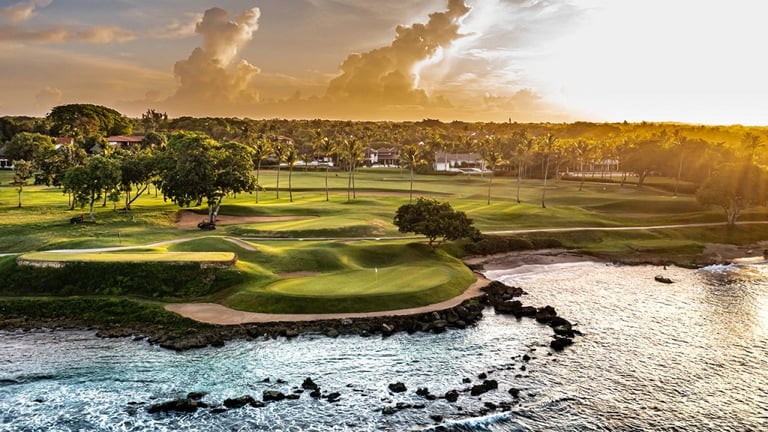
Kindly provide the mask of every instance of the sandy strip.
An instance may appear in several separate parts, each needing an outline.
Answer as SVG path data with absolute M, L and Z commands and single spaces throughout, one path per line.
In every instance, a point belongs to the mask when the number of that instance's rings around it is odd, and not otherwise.
M 459 296 L 442 302 L 420 307 L 388 311 L 361 313 L 329 314 L 279 314 L 257 313 L 234 310 L 218 304 L 210 303 L 192 303 L 170 304 L 165 306 L 166 310 L 177 313 L 183 316 L 200 322 L 221 325 L 235 325 L 249 323 L 289 322 L 342 319 L 351 318 L 362 318 L 410 315 L 442 310 L 457 306 L 467 299 L 482 296 L 481 288 L 491 282 L 481 275 L 477 275 L 477 280 Z

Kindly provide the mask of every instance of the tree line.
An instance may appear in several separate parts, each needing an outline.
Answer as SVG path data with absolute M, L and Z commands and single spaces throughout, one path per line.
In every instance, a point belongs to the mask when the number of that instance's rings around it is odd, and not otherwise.
M 93 205 L 97 200 L 117 202 L 122 198 L 125 210 L 153 184 L 168 198 L 182 205 L 209 203 L 212 220 L 223 197 L 231 193 L 256 192 L 256 202 L 265 186 L 260 183 L 261 168 L 266 162 L 277 169 L 276 195 L 279 199 L 281 168 L 287 167 L 289 200 L 293 200 L 291 182 L 295 164 L 315 164 L 325 171 L 325 196 L 328 201 L 328 173 L 332 166 L 347 175 L 347 200 L 356 199 L 355 172 L 364 162 L 364 148 L 395 147 L 399 152 L 399 165 L 410 170 L 410 202 L 413 198 L 414 173 L 431 171 L 437 154 L 441 154 L 446 164 L 451 154 L 476 152 L 488 172 L 487 202 L 491 204 L 493 176 L 503 175 L 516 177 L 516 200 L 520 203 L 520 186 L 524 178 L 542 179 L 541 206 L 546 207 L 547 180 L 564 177 L 578 181 L 581 189 L 585 181 L 619 181 L 623 187 L 632 175 L 635 186 L 642 187 L 649 176 L 658 175 L 674 178 L 674 195 L 680 193 L 684 183 L 696 185 L 699 202 L 722 206 L 730 223 L 744 208 L 765 203 L 766 129 L 754 127 L 647 123 L 599 123 L 543 124 L 441 122 L 433 119 L 416 122 L 361 122 L 317 120 L 202 118 L 183 117 L 170 120 L 167 115 L 150 109 L 139 119 L 129 119 L 113 109 L 87 104 L 56 106 L 46 118 L 0 117 L 0 132 L 7 158 L 17 162 L 13 183 L 18 187 L 20 207 L 23 187 L 34 174 L 38 183 L 62 186 L 70 198 L 70 206 Z M 145 135 L 141 144 L 129 149 L 112 150 L 104 138 L 114 134 L 128 134 L 141 130 Z M 179 181 L 169 177 L 187 175 L 198 186 L 196 190 L 182 190 Z M 72 138 L 72 144 L 54 145 L 52 135 Z M 202 167 L 198 173 L 190 169 L 197 162 Z M 253 179 L 237 171 L 251 170 Z M 217 178 L 218 171 L 233 178 Z M 226 164 L 237 169 L 223 169 Z

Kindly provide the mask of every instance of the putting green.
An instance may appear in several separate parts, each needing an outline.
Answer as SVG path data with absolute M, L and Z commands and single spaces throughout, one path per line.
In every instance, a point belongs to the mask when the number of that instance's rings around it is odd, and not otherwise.
M 265 291 L 281 295 L 296 297 L 323 297 L 376 296 L 413 293 L 429 290 L 448 283 L 452 276 L 456 276 L 456 270 L 446 266 L 432 266 L 402 265 L 396 267 L 363 269 L 339 272 L 326 275 L 318 275 L 286 279 L 275 282 L 265 287 Z

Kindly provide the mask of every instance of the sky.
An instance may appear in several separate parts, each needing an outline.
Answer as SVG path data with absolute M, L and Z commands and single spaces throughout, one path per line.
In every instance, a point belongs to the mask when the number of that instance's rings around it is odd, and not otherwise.
M 404 2 L 357 0 L 0 0 L 0 115 L 45 115 L 53 106 L 70 103 L 92 103 L 108 106 L 135 117 L 151 108 L 177 118 L 182 115 L 263 118 L 316 118 L 362 120 L 406 120 L 555 122 L 586 121 L 668 121 L 709 124 L 768 125 L 768 57 L 761 48 L 768 39 L 768 2 L 753 0 L 411 0 Z

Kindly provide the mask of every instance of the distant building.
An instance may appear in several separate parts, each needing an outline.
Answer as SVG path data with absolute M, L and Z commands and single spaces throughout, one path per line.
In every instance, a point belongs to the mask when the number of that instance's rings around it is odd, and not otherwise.
M 0 146 L 0 169 L 8 170 L 13 169 L 13 166 L 12 161 L 8 160 L 6 156 L 5 155 L 5 146 L 3 145 L 4 146 Z
M 455 170 L 459 168 L 484 168 L 484 163 L 480 154 L 478 153 L 450 153 L 439 151 L 435 153 L 435 160 L 433 165 L 435 171 L 448 171 Z
M 106 138 L 109 145 L 112 149 L 116 149 L 129 148 L 141 145 L 142 141 L 144 140 L 145 136 L 141 135 L 135 136 L 110 136 Z
M 374 166 L 372 165 L 383 166 L 399 166 L 400 162 L 399 148 L 382 148 L 374 149 L 370 147 L 363 148 L 364 156 L 364 164 Z

